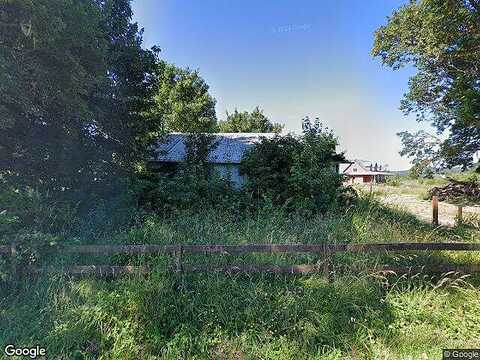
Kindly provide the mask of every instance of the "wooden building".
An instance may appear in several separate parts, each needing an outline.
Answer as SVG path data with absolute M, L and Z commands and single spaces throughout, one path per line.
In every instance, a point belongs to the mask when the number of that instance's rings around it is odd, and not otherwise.
M 277 134 L 271 133 L 217 133 L 211 134 L 213 138 L 212 148 L 207 158 L 208 162 L 212 164 L 213 170 L 222 176 L 231 180 L 233 185 L 237 188 L 241 188 L 246 181 L 246 177 L 239 173 L 239 165 L 246 151 L 260 142 L 262 138 L 272 138 Z M 151 163 L 155 166 L 164 165 L 175 167 L 176 165 L 185 161 L 186 151 L 185 143 L 188 134 L 182 133 L 171 133 L 159 142 L 155 151 L 154 159 Z

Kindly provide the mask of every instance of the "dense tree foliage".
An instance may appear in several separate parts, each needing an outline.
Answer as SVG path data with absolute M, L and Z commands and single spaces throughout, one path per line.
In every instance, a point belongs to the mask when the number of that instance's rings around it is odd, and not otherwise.
M 342 176 L 336 172 L 336 165 L 344 159 L 343 154 L 336 154 L 337 140 L 333 133 L 322 127 L 318 120 L 314 124 L 306 117 L 303 124 L 303 136 L 294 136 L 290 134 L 285 136 L 277 136 L 272 139 L 265 138 L 254 148 L 246 154 L 240 165 L 241 172 L 248 176 L 247 187 L 246 191 L 258 198 L 269 198 L 276 204 L 311 210 L 326 210 L 334 201 L 342 184 Z
M 414 65 L 418 72 L 410 79 L 408 92 L 401 103 L 401 108 L 406 114 L 415 113 L 419 121 L 429 121 L 442 136 L 440 141 L 422 131 L 416 134 L 400 133 L 405 148 L 402 153 L 413 158 L 415 164 L 433 162 L 436 167 L 461 165 L 466 168 L 473 163 L 475 154 L 480 148 L 480 0 L 420 0 L 410 2 L 398 9 L 376 33 L 373 55 L 380 57 L 384 64 L 395 69 L 408 65 Z M 415 147 L 423 144 L 427 145 L 424 151 Z
M 141 49 L 142 34 L 137 25 L 131 22 L 132 14 L 129 0 L 82 1 L 68 0 L 14 0 L 1 3 L 0 12 L 0 167 L 2 174 L 15 177 L 16 181 L 38 188 L 67 193 L 72 189 L 79 190 L 84 194 L 106 179 L 116 178 L 113 174 L 127 174 L 134 166 L 139 154 L 145 152 L 149 138 L 159 127 L 159 120 L 146 116 L 151 105 L 155 82 L 157 51 Z
M 258 106 L 251 112 L 246 111 L 240 112 L 236 109 L 233 113 L 228 113 L 225 121 L 218 122 L 218 132 L 231 133 L 272 133 L 270 132 L 279 133 L 282 131 L 283 127 L 281 124 L 273 123 L 264 115 L 263 111 Z
M 157 71 L 158 89 L 155 95 L 155 101 L 156 105 L 153 113 L 155 118 L 159 118 L 163 119 L 165 126 L 165 131 L 170 132 L 189 132 L 194 133 L 214 131 L 216 125 L 215 100 L 208 92 L 209 88 L 208 84 L 202 79 L 198 72 L 180 68 L 174 65 L 161 61 L 157 64 Z
M 37 222 L 39 214 L 48 208 L 58 208 L 60 213 L 75 214 L 78 201 L 94 198 L 112 199 L 110 190 L 116 189 L 117 179 L 136 178 L 136 199 L 155 193 L 154 199 L 161 199 L 161 208 L 175 208 L 177 199 L 185 207 L 197 203 L 200 197 L 210 194 L 213 202 L 228 192 L 237 196 L 226 180 L 212 179 L 207 157 L 214 144 L 208 133 L 216 131 L 241 132 L 281 132 L 282 126 L 271 122 L 258 107 L 251 112 L 227 113 L 227 120 L 217 127 L 215 111 L 215 100 L 208 92 L 209 88 L 198 72 L 180 68 L 160 60 L 157 47 L 150 50 L 142 49 L 142 32 L 132 20 L 130 0 L 13 0 L 1 3 L 0 14 L 0 194 L 7 194 L 8 202 L 38 203 L 42 205 L 31 220 Z M 332 134 L 306 119 L 303 137 L 288 136 L 264 142 L 245 160 L 244 172 L 251 177 L 249 188 L 259 197 L 266 196 L 283 204 L 293 199 L 295 205 L 313 208 L 326 208 L 341 183 L 341 179 L 334 171 L 335 161 L 342 157 L 335 153 L 336 140 Z M 147 171 L 139 173 L 152 145 L 162 133 L 174 131 L 188 132 L 187 161 L 176 175 L 160 179 Z M 21 226 L 28 220 L 29 211 L 13 211 L 13 204 L 4 224 L 14 220 Z M 148 191 L 142 191 L 143 181 L 152 176 L 156 179 L 147 183 Z

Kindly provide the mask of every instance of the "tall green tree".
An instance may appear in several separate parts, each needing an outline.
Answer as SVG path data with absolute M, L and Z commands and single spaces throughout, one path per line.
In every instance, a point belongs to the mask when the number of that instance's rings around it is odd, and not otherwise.
M 157 57 L 156 51 L 141 49 L 142 34 L 137 25 L 131 22 L 132 14 L 129 0 L 12 0 L 0 2 L 0 170 L 4 176 L 12 177 L 19 183 L 55 192 L 86 194 L 111 179 L 127 174 L 133 168 L 136 155 L 146 149 L 146 139 L 159 125 L 158 120 L 145 116 L 152 104 Z
M 155 118 L 162 119 L 165 126 L 165 132 L 184 132 L 195 133 L 210 132 L 214 131 L 216 124 L 216 116 L 215 107 L 216 101 L 208 92 L 209 86 L 199 74 L 199 72 L 180 68 L 174 65 L 161 61 L 157 65 L 157 75 L 158 87 L 155 94 L 155 107 L 151 115 Z
M 473 163 L 475 154 L 480 148 L 480 0 L 413 0 L 394 12 L 388 19 L 388 23 L 377 30 L 372 54 L 380 58 L 384 64 L 395 69 L 412 64 L 418 72 L 409 81 L 409 89 L 401 103 L 401 109 L 407 114 L 412 113 L 416 114 L 418 121 L 429 121 L 438 133 L 430 135 L 423 132 L 412 134 L 405 132 L 399 133 L 404 146 L 402 154 L 412 157 L 415 165 L 429 162 L 438 167 L 451 167 L 459 165 L 465 168 Z M 422 149 L 414 148 L 422 143 L 428 145 Z
M 225 121 L 218 122 L 218 132 L 231 133 L 272 133 L 270 132 L 279 133 L 283 130 L 283 125 L 276 123 L 272 123 L 258 106 L 251 112 L 245 111 L 239 112 L 236 108 L 232 114 L 227 112 Z

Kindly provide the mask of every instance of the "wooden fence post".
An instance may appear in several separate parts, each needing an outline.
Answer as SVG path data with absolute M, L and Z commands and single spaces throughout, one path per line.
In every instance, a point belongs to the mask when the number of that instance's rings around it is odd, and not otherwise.
M 17 259 L 17 249 L 16 244 L 17 243 L 13 242 L 10 247 L 10 269 L 11 275 L 10 273 L 10 278 L 14 286 L 16 287 L 18 282 L 18 278 Z
M 325 245 L 323 253 L 324 256 L 323 269 L 322 268 L 323 275 L 328 282 L 331 282 L 331 259 L 329 258 L 330 254 L 329 250 L 328 249 L 328 245 Z
M 462 205 L 458 205 L 457 210 L 457 215 L 456 219 L 457 225 L 460 224 L 462 224 L 463 220 L 463 207 Z
M 181 244 L 178 249 L 174 252 L 175 260 L 175 272 L 177 273 L 181 273 L 183 269 L 182 266 L 182 254 L 183 250 Z
M 432 213 L 433 217 L 432 221 L 433 225 L 437 226 L 439 225 L 438 210 L 438 196 L 434 196 L 436 195 L 432 196 Z
M 180 290 L 184 289 L 184 280 L 182 274 L 183 270 L 182 261 L 182 255 L 183 249 L 181 245 L 174 251 L 175 261 L 175 267 L 176 281 L 175 279 L 177 291 L 178 290 Z

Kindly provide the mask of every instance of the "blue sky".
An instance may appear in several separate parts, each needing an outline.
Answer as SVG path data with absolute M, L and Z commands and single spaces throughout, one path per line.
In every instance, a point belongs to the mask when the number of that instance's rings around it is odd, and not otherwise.
M 157 45 L 162 49 L 162 58 L 179 66 L 197 69 L 210 86 L 210 91 L 217 101 L 217 118 L 224 119 L 226 110 L 250 110 L 259 105 L 271 120 L 284 124 L 286 131 L 300 132 L 301 118 L 308 115 L 312 118 L 317 116 L 339 136 L 341 150 L 346 150 L 347 157 L 365 159 L 390 165 L 391 170 L 409 168 L 408 160 L 399 156 L 400 142 L 395 133 L 404 130 L 414 130 L 420 127 L 412 117 L 405 117 L 398 109 L 401 97 L 407 89 L 409 76 L 413 73 L 413 68 L 396 71 L 382 67 L 379 61 L 370 56 L 374 31 L 387 20 L 387 16 L 405 1 L 393 0 L 300 0 L 263 0 L 134 0 L 133 7 L 136 21 L 145 28 L 144 43 L 146 47 Z

